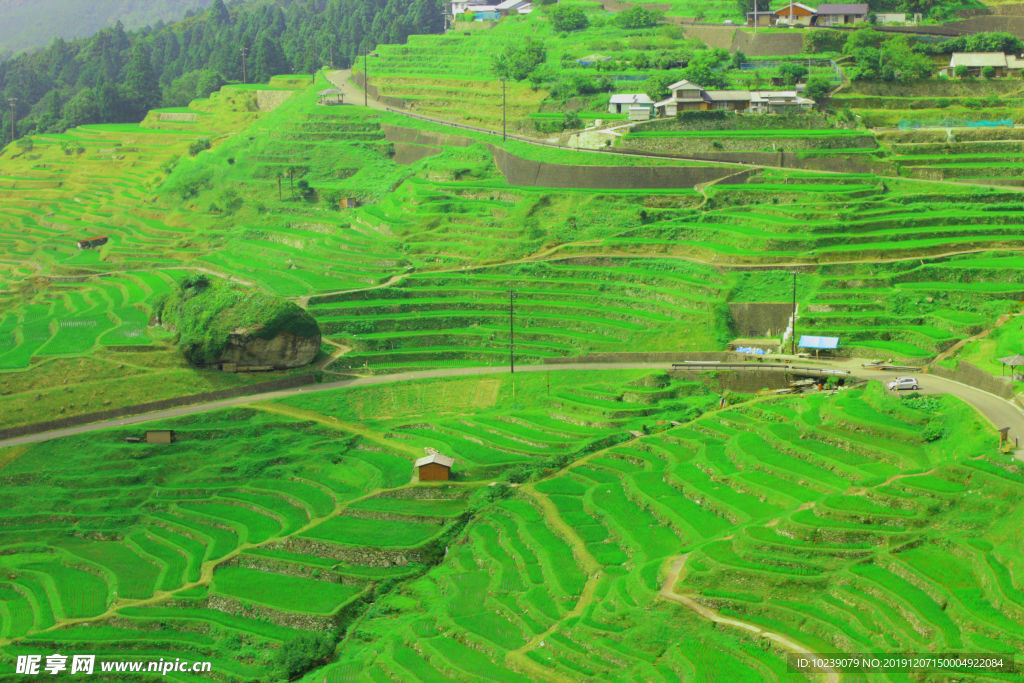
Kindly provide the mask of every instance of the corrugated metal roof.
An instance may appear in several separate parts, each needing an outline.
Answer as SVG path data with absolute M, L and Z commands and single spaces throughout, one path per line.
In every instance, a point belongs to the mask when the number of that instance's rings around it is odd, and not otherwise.
M 865 15 L 869 12 L 869 7 L 867 3 L 843 3 L 839 4 L 823 4 L 819 5 L 817 12 L 819 16 L 822 15 Z
M 839 337 L 807 336 L 805 335 L 800 337 L 798 347 L 803 348 L 826 349 L 834 349 L 838 347 L 839 341 Z
M 617 94 L 611 96 L 610 101 L 611 104 L 653 104 L 653 101 L 645 94 Z
M 749 101 L 751 98 L 751 92 L 746 90 L 707 90 L 706 94 L 711 101 Z
M 999 52 L 954 52 L 951 57 L 950 66 L 955 68 L 956 66 L 963 65 L 969 67 L 978 67 L 991 66 L 1006 67 L 1006 54 Z
M 790 5 L 789 3 L 780 8 L 775 10 L 774 14 L 782 16 L 788 16 L 792 5 L 793 11 L 793 15 L 801 14 L 794 10 L 802 10 L 808 14 L 815 14 L 816 10 L 814 8 L 799 2 L 794 2 Z
M 417 468 L 431 464 L 439 464 L 450 469 L 455 462 L 455 459 L 444 455 L 432 449 L 425 449 L 429 453 L 426 456 L 417 460 L 414 465 Z

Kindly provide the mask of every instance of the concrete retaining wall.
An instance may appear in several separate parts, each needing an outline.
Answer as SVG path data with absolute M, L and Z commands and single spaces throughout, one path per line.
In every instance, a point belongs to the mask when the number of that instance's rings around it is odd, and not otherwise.
M 134 415 L 186 405 L 213 401 L 252 394 L 282 390 L 314 383 L 317 379 L 311 374 L 293 376 L 220 390 L 165 399 L 147 403 L 72 416 L 64 418 L 18 426 L 0 430 L 0 440 L 118 418 L 130 415 Z
M 682 167 L 640 167 L 582 166 L 554 164 L 524 159 L 499 148 L 489 145 L 499 169 L 510 184 L 524 186 L 605 189 L 680 188 L 692 188 L 699 184 L 713 181 L 737 173 L 737 169 L 704 166 Z
M 937 365 L 930 367 L 931 374 L 947 379 L 954 380 L 996 395 L 1008 400 L 1013 398 L 1015 392 L 1012 381 L 1006 378 L 993 375 L 970 363 L 962 360 L 958 362 L 956 370 L 950 370 L 944 367 Z
M 441 153 L 441 147 L 395 142 L 397 143 L 393 143 L 394 151 L 392 158 L 396 163 L 403 164 L 411 164 L 423 158 L 436 155 Z
M 730 302 L 728 305 L 732 316 L 737 336 L 742 337 L 758 337 L 779 336 L 787 327 L 792 310 L 792 303 L 772 303 Z
M 499 169 L 509 184 L 521 186 L 605 189 L 687 188 L 746 171 L 731 167 L 691 166 L 636 167 L 556 164 L 524 159 L 490 143 L 484 143 L 491 152 Z M 434 146 L 467 146 L 479 142 L 466 136 L 419 130 L 384 124 L 382 128 L 387 139 L 395 143 L 397 152 L 399 143 Z M 743 176 L 738 176 L 735 181 L 741 181 Z

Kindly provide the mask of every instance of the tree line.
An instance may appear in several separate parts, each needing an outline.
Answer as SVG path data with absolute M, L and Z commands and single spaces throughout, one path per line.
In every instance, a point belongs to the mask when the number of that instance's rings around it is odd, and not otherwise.
M 382 43 L 402 43 L 410 34 L 439 32 L 444 29 L 443 0 L 276 0 L 272 2 L 239 2 L 228 6 L 221 0 L 215 0 L 208 9 L 171 24 L 161 23 L 130 33 L 119 22 L 86 39 L 68 41 L 57 38 L 48 47 L 0 63 L 0 106 L 15 100 L 16 135 L 53 132 L 88 123 L 140 121 L 153 106 L 184 106 L 193 98 L 204 97 L 228 82 L 243 80 L 243 58 L 247 82 L 259 82 L 281 73 L 309 73 L 327 64 L 346 69 L 360 53 Z M 2 108 L 2 131 L 10 131 L 10 107 Z

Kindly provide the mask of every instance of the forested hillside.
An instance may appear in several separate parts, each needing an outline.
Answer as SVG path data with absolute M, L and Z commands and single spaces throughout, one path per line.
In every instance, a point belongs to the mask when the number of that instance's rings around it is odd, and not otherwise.
M 310 72 L 328 63 L 346 67 L 359 52 L 381 43 L 403 42 L 409 34 L 438 32 L 444 27 L 440 0 L 289 0 L 245 2 L 227 7 L 222 0 L 215 0 L 205 12 L 172 24 L 128 32 L 120 22 L 87 39 L 68 41 L 57 38 L 47 48 L 0 63 L 0 99 L 16 98 L 17 135 L 52 132 L 87 123 L 139 121 L 152 106 L 183 106 L 195 97 L 205 97 L 225 82 L 243 80 L 243 47 L 248 82 L 264 81 L 276 74 Z M 10 109 L 3 111 L 3 130 L 10 130 Z
M 0 58 L 5 59 L 17 52 L 44 46 L 57 36 L 68 39 L 88 36 L 120 20 L 129 29 L 182 19 L 189 11 L 208 6 L 211 0 L 0 0 Z

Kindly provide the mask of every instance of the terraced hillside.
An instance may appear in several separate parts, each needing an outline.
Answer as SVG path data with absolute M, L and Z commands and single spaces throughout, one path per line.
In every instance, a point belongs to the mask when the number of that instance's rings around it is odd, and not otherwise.
M 280 654 L 305 633 L 347 633 L 334 663 L 311 677 L 351 681 L 371 669 L 397 678 L 605 678 L 626 670 L 652 681 L 716 668 L 741 681 L 786 678 L 785 649 L 767 647 L 740 629 L 712 625 L 692 605 L 823 651 L 965 650 L 1010 653 L 1024 640 L 1024 607 L 1012 577 L 1019 562 L 1014 502 L 1024 484 L 1018 463 L 992 452 L 993 433 L 964 406 L 946 397 L 894 397 L 875 387 L 795 398 L 760 399 L 721 410 L 707 386 L 665 373 L 579 371 L 521 376 L 514 399 L 509 376 L 428 380 L 321 393 L 168 422 L 179 438 L 170 446 L 124 443 L 128 430 L 114 430 L 0 453 L 4 486 L 2 656 L 86 647 L 104 659 L 175 657 L 212 661 L 219 680 L 244 680 L 280 670 Z M 428 445 L 458 458 L 453 483 L 410 484 L 411 463 Z
M 873 389 L 779 402 L 759 402 L 709 414 L 685 424 L 593 452 L 546 478 L 523 487 L 472 522 L 442 565 L 381 600 L 355 627 L 327 681 L 351 680 L 370 668 L 391 677 L 492 679 L 610 677 L 624 671 L 652 681 L 724 667 L 732 680 L 772 680 L 785 677 L 783 651 L 765 647 L 739 629 L 713 628 L 684 605 L 689 599 L 730 618 L 787 636 L 816 651 L 875 651 L 960 648 L 1009 653 L 1019 647 L 1022 630 L 1017 593 L 1006 571 L 1020 561 L 1013 547 L 1007 492 L 1021 485 L 1018 466 L 977 454 L 982 430 L 950 403 L 934 398 L 900 401 Z M 666 572 L 677 557 L 686 558 L 679 578 Z M 932 424 L 941 425 L 936 442 L 921 438 Z
M 469 519 L 468 514 L 507 489 L 483 485 L 510 467 L 560 466 L 577 454 L 632 437 L 630 431 L 652 428 L 667 413 L 698 412 L 715 400 L 700 384 L 636 372 L 591 373 L 586 386 L 560 375 L 548 389 L 540 376 L 520 380 L 515 404 L 507 378 L 434 381 L 332 393 L 175 420 L 164 425 L 176 430 L 175 444 L 125 443 L 134 430 L 115 430 L 1 453 L 4 487 L 0 635 L 4 656 L 87 645 L 101 657 L 182 657 L 211 660 L 220 680 L 248 680 L 275 670 L 274 652 L 303 633 L 343 629 L 368 603 L 441 560 L 446 546 Z M 428 443 L 459 457 L 458 477 L 452 484 L 409 486 L 413 461 Z M 430 426 L 420 424 L 423 412 L 440 415 L 434 401 L 440 396 L 461 397 L 475 424 L 454 415 Z M 455 410 L 459 400 L 445 402 L 442 411 Z

